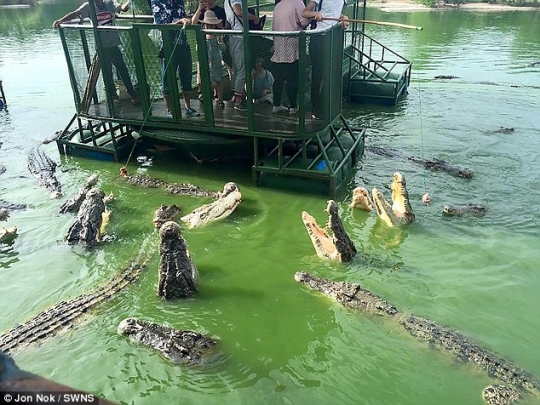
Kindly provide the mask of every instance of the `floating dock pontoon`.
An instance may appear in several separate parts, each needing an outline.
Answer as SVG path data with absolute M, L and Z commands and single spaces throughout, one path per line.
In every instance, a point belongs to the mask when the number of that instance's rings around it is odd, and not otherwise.
M 256 184 L 280 187 L 292 179 L 313 183 L 313 188 L 333 196 L 351 174 L 363 152 L 365 129 L 351 127 L 342 114 L 341 105 L 345 98 L 359 95 L 358 77 L 367 79 L 366 70 L 374 70 L 369 74 L 389 81 L 391 74 L 380 73 L 388 70 L 386 63 L 374 59 L 357 45 L 358 27 L 354 23 L 351 31 L 345 32 L 340 24 L 321 31 L 280 32 L 266 31 L 203 31 L 200 26 L 154 25 L 150 16 L 135 16 L 117 21 L 118 26 L 97 26 L 94 15 L 94 24 L 68 23 L 60 25 L 60 34 L 65 54 L 77 112 L 56 140 L 60 153 L 123 162 L 130 156 L 138 145 L 150 143 L 166 143 L 187 153 L 199 161 L 236 157 L 251 160 L 253 178 Z M 224 108 L 218 106 L 213 97 L 208 69 L 201 69 L 202 101 L 196 93 L 189 95 L 192 107 L 201 112 L 201 116 L 185 116 L 181 107 L 182 94 L 174 72 L 167 71 L 165 77 L 171 91 L 172 115 L 168 115 L 161 92 L 162 76 L 158 56 L 159 46 L 151 38 L 162 37 L 165 54 L 171 54 L 175 46 L 174 31 L 185 29 L 192 52 L 194 76 L 198 59 L 201 66 L 208 66 L 205 33 L 244 35 L 245 65 L 251 67 L 256 57 L 264 57 L 268 69 L 272 70 L 270 59 L 272 42 L 277 35 L 298 38 L 300 58 L 298 83 L 299 95 L 297 114 L 272 114 L 272 105 L 248 102 L 246 112 L 234 110 L 232 102 L 225 102 Z M 140 96 L 140 105 L 134 106 L 122 88 L 108 88 L 102 78 L 108 71 L 100 71 L 99 60 L 102 52 L 99 33 L 114 31 L 120 36 L 123 56 Z M 310 91 L 311 69 L 308 52 L 310 37 L 322 36 L 328 57 L 324 66 L 322 96 L 324 103 L 321 119 L 311 118 Z M 394 101 L 402 94 L 408 80 L 408 69 L 397 78 L 400 83 L 391 96 Z M 266 5 L 256 4 L 257 12 L 274 6 L 274 2 Z M 252 100 L 252 86 L 248 79 L 247 99 Z M 224 67 L 224 82 L 229 78 Z M 94 48 L 98 52 L 92 57 Z

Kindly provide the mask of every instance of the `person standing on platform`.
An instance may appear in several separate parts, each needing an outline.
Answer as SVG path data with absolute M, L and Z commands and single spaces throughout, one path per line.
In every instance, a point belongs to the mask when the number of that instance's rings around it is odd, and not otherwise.
M 192 17 L 192 24 L 194 25 L 200 23 L 200 19 L 201 20 L 205 19 L 205 11 L 212 11 L 215 17 L 221 20 L 221 23 L 213 29 L 219 29 L 223 28 L 223 23 L 226 19 L 226 16 L 224 8 L 217 5 L 215 0 L 200 0 L 198 7 L 195 13 Z M 197 83 L 199 98 L 202 102 L 201 86 L 200 68 L 197 62 Z
M 324 35 L 310 35 L 309 52 L 312 67 L 311 90 L 312 118 L 315 119 L 325 118 L 323 104 L 326 98 L 324 89 L 327 84 L 324 80 L 325 68 L 326 64 L 325 60 L 329 55 L 325 55 Z M 346 4 L 346 0 L 310 0 L 302 13 L 303 17 L 317 22 L 316 29 L 324 29 L 339 23 L 339 21 L 326 20 L 323 18 L 337 18 L 342 20 L 344 30 L 348 25 L 348 17 L 341 13 Z
M 295 115 L 298 111 L 297 96 L 298 91 L 299 59 L 299 38 L 296 36 L 274 36 L 274 52 L 272 56 L 274 79 L 273 90 L 274 96 L 272 113 L 288 112 Z M 299 31 L 306 28 L 309 23 L 308 19 L 303 17 L 304 4 L 302 0 L 281 0 L 275 7 L 272 22 L 272 31 Z M 286 107 L 281 104 L 282 91 L 284 83 L 286 83 L 286 92 L 289 99 L 290 106 Z
M 173 68 L 176 73 L 181 85 L 183 99 L 185 104 L 184 115 L 188 117 L 201 116 L 195 109 L 191 108 L 190 97 L 192 90 L 192 62 L 191 51 L 185 30 L 175 31 L 172 39 L 173 49 L 173 55 L 164 55 L 163 43 L 159 55 L 162 61 L 163 89 L 162 89 L 165 101 L 168 115 L 172 113 L 170 94 L 166 78 L 166 68 Z M 191 19 L 187 17 L 183 0 L 151 0 L 151 6 L 155 24 L 180 24 L 187 25 L 191 24 Z
M 102 56 L 101 67 L 104 73 L 103 77 L 107 88 L 111 89 L 115 89 L 112 67 L 114 65 L 126 89 L 130 96 L 133 105 L 138 105 L 140 102 L 139 96 L 133 85 L 120 48 L 121 42 L 118 32 L 114 31 L 100 32 L 102 49 L 101 56 Z M 115 0 L 94 0 L 96 15 L 99 26 L 115 26 L 115 14 L 120 11 L 127 12 L 131 5 L 131 0 L 121 5 Z M 78 18 L 82 19 L 90 17 L 90 10 L 88 2 L 84 2 L 80 7 L 61 18 L 54 21 L 51 27 L 56 28 L 63 23 Z
M 246 82 L 246 67 L 244 61 L 244 43 L 242 35 L 231 35 L 229 39 L 228 45 L 232 59 L 231 89 L 234 93 L 233 100 L 234 108 L 239 111 L 247 111 L 247 106 L 243 96 L 244 89 Z M 225 0 L 225 5 L 226 19 L 232 30 L 237 30 L 242 31 L 244 26 L 242 19 L 242 0 Z M 248 20 L 258 24 L 260 19 L 255 15 L 248 12 Z

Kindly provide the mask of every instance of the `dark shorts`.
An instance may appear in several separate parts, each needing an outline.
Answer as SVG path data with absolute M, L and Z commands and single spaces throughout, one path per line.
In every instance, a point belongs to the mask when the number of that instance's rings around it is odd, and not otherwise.
M 170 94 L 166 78 L 166 69 L 174 69 L 178 78 L 179 79 L 182 91 L 192 91 L 192 63 L 191 50 L 188 44 L 184 45 L 177 45 L 173 51 L 173 55 L 169 58 L 166 57 L 162 58 L 162 64 L 163 84 L 162 91 L 164 95 Z

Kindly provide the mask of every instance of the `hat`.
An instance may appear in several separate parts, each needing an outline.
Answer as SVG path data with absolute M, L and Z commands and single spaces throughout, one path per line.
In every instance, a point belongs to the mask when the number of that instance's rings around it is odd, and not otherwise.
M 199 22 L 203 24 L 207 24 L 216 25 L 221 23 L 223 21 L 222 20 L 217 18 L 215 14 L 212 10 L 207 10 L 206 12 L 205 10 L 204 18 L 203 20 L 199 20 Z

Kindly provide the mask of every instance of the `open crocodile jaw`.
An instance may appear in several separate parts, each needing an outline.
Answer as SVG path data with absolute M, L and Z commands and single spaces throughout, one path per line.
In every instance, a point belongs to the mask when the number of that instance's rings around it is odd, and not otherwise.
M 302 213 L 302 220 L 307 230 L 309 236 L 318 256 L 322 258 L 341 261 L 340 253 L 337 250 L 332 237 L 327 234 L 325 230 L 318 225 L 314 217 L 309 214 L 304 210 Z
M 392 213 L 392 208 L 378 189 L 374 187 L 372 191 L 373 201 L 377 214 L 388 226 L 393 227 L 397 225 L 396 216 Z
M 219 198 L 213 202 L 199 207 L 195 209 L 190 213 L 180 218 L 181 221 L 185 223 L 189 229 L 205 225 L 205 224 L 227 218 L 238 206 L 241 202 L 242 196 L 237 185 L 233 182 L 225 184 L 223 191 L 219 193 Z

